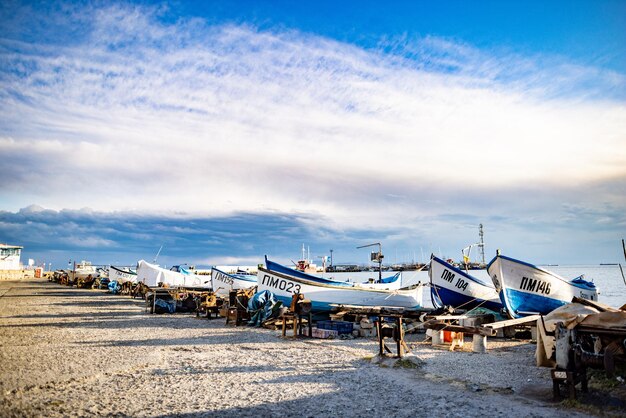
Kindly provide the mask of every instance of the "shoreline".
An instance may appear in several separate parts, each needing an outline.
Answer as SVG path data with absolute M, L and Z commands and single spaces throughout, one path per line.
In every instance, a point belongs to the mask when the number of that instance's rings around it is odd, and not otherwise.
M 485 415 L 577 417 L 589 415 L 552 401 L 552 386 L 549 369 L 535 367 L 534 346 L 526 341 L 490 340 L 488 354 L 475 354 L 468 351 L 450 352 L 423 342 L 424 334 L 406 335 L 411 351 L 425 362 L 419 368 L 392 368 L 379 366 L 370 361 L 378 352 L 377 339 L 328 340 L 282 338 L 279 331 L 255 328 L 226 326 L 223 318 L 210 320 L 189 314 L 153 315 L 145 313 L 143 300 L 107 294 L 103 291 L 70 288 L 40 279 L 15 282 L 0 281 L 0 362 L 0 416 L 167 416 L 229 416 L 457 416 L 461 417 Z

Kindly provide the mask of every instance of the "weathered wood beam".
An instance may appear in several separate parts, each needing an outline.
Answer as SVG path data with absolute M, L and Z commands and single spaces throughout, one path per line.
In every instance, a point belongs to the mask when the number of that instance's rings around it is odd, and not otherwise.
M 520 318 L 501 321 L 488 324 L 484 324 L 483 327 L 494 329 L 497 329 L 515 325 L 528 324 L 526 323 L 536 322 L 542 315 L 531 315 L 524 317 Z

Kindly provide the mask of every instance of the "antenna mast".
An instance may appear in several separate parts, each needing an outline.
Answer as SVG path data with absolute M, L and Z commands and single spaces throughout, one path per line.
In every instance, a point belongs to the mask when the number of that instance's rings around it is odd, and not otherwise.
M 159 256 L 161 251 L 163 247 L 163 245 L 161 245 L 153 261 L 153 264 L 156 264 L 158 256 Z
M 485 262 L 484 241 L 483 225 L 483 223 L 479 224 L 479 241 L 481 256 L 482 263 L 484 266 Z

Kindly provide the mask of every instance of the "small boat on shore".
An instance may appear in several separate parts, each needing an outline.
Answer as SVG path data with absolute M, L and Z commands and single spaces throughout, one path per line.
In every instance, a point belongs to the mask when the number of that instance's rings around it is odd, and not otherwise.
M 213 292 L 220 296 L 228 296 L 231 290 L 246 289 L 256 286 L 257 282 L 256 275 L 252 274 L 246 274 L 242 273 L 230 274 L 213 267 L 211 270 L 211 279 Z
M 398 307 L 410 309 L 418 309 L 422 307 L 423 285 L 419 283 L 410 287 L 396 290 L 370 288 L 347 282 L 341 282 L 330 280 L 293 270 L 289 272 L 285 270 L 277 271 L 272 269 L 268 268 L 259 268 L 257 279 L 258 291 L 269 290 L 286 305 L 290 304 L 293 293 L 301 293 L 312 302 L 312 309 L 316 312 L 329 312 L 333 305 L 344 305 Z
M 137 282 L 137 273 L 128 268 L 112 266 L 112 264 L 109 268 L 109 281 L 115 281 L 120 284 L 122 284 L 126 282 L 135 283 Z
M 82 260 L 80 263 L 75 264 L 74 268 L 70 272 L 73 281 L 80 279 L 95 278 L 99 276 L 99 274 L 95 266 L 92 265 L 91 262 Z
M 483 307 L 495 311 L 500 311 L 503 306 L 493 283 L 486 282 L 470 275 L 449 263 L 431 254 L 429 274 L 431 286 L 431 300 L 435 308 L 440 308 L 444 306 L 450 306 L 456 309 L 468 310 L 479 307 Z
M 582 276 L 569 280 L 563 278 L 556 274 L 532 264 L 498 254 L 488 265 L 487 269 L 502 302 L 508 314 L 512 319 L 534 314 L 540 314 L 544 315 L 563 305 L 570 303 L 574 297 L 597 301 L 599 292 L 598 288 L 591 282 L 584 280 Z
M 141 282 L 150 287 L 155 287 L 159 285 L 159 283 L 172 287 L 210 287 L 210 281 L 200 276 L 190 273 L 186 274 L 176 271 L 169 270 L 162 268 L 157 265 L 151 264 L 143 260 L 138 261 L 137 276 L 137 281 Z

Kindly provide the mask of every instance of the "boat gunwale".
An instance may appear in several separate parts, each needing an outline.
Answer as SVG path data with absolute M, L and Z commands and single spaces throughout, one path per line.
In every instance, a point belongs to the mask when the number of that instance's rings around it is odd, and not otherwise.
M 136 277 L 137 273 L 135 272 L 122 270 L 119 268 L 112 265 L 110 265 L 109 268 L 111 268 L 117 271 L 118 272 L 126 274 L 135 275 Z
M 571 280 L 574 280 L 580 276 L 570 280 L 566 279 L 559 275 L 555 273 L 537 266 L 530 263 L 526 262 L 506 256 L 502 255 L 496 255 L 490 262 L 487 267 L 488 272 L 491 266 L 496 260 L 498 258 L 514 263 L 522 265 L 537 270 L 565 283 L 566 284 L 578 288 L 586 290 L 597 290 L 598 289 L 592 281 L 584 281 L 592 284 L 592 286 L 588 286 L 581 283 L 573 283 Z M 504 283 L 501 276 L 500 281 Z
M 448 268 L 455 272 L 460 274 L 466 278 L 475 282 L 480 285 L 491 288 L 495 290 L 495 286 L 491 283 L 482 280 L 470 275 L 456 267 L 433 255 L 431 258 L 431 264 L 433 259 L 434 259 L 439 263 L 445 266 L 449 266 Z M 432 285 L 432 267 L 429 270 L 429 278 Z
M 257 282 L 256 277 L 256 275 L 249 275 L 255 277 L 252 280 L 244 277 L 227 273 L 221 270 L 214 267 L 212 267 L 211 270 L 212 271 L 214 270 L 229 277 L 234 279 L 243 281 L 256 283 Z M 211 278 L 212 280 L 212 276 L 211 274 Z

